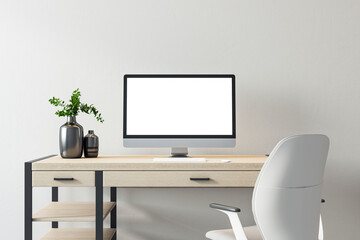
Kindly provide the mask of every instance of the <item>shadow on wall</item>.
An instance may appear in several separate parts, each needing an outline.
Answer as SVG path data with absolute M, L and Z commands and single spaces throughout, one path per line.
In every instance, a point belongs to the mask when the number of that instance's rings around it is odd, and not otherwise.
M 245 93 L 246 89 L 242 91 L 238 90 L 236 107 L 237 109 L 236 115 L 237 129 L 236 134 L 237 142 L 235 148 L 190 149 L 191 154 L 242 154 L 246 155 L 251 154 L 269 154 L 278 142 L 285 137 L 298 134 L 311 133 L 312 129 L 311 120 L 317 117 L 307 110 L 308 106 L 304 105 L 296 96 L 287 96 L 291 93 L 285 95 L 282 93 L 256 91 L 252 89 L 251 94 Z
M 148 189 L 143 188 L 139 189 L 119 189 L 118 194 L 118 232 L 119 236 L 129 236 L 125 239 L 134 240 L 164 240 L 205 239 L 205 233 L 211 229 L 230 228 L 230 223 L 225 215 L 208 207 L 210 203 L 215 202 L 237 206 L 242 209 L 240 216 L 245 225 L 250 225 L 254 224 L 251 209 L 251 204 L 252 188 L 238 188 L 218 189 L 214 188 L 204 189 L 190 189 L 180 188 L 176 189 L 164 188 L 158 188 Z
M 271 151 L 280 140 L 288 136 L 299 134 L 310 133 L 311 127 L 309 124 L 312 118 L 310 113 L 306 110 L 307 107 L 295 96 L 288 96 L 283 94 L 267 92 L 254 95 L 248 95 L 242 98 L 246 99 L 246 101 L 242 101 L 242 99 L 238 99 L 237 106 L 237 141 L 236 152 L 243 154 L 269 154 Z

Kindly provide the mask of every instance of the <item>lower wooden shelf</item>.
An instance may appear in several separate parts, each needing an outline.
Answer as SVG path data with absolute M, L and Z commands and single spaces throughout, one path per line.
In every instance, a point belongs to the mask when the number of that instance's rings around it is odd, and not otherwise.
M 36 212 L 33 216 L 33 222 L 47 222 L 51 221 L 66 222 L 95 222 L 95 203 L 91 202 L 53 202 Z M 103 219 L 107 218 L 106 217 L 115 206 L 117 204 L 114 202 L 103 202 Z
M 73 228 L 57 228 L 59 229 L 54 228 L 56 229 L 51 229 L 48 233 L 41 238 L 41 240 L 94 240 L 96 239 L 95 234 L 95 229 L 77 228 L 79 229 Z M 104 228 L 103 237 L 104 240 L 111 240 L 113 236 L 116 232 L 116 229 L 108 228 Z

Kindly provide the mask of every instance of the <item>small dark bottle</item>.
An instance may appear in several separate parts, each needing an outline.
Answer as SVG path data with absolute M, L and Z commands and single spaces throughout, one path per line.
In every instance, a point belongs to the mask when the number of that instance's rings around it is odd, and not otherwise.
M 89 130 L 87 135 L 85 136 L 84 141 L 84 154 L 86 158 L 98 157 L 99 142 L 99 138 L 95 135 L 93 130 Z

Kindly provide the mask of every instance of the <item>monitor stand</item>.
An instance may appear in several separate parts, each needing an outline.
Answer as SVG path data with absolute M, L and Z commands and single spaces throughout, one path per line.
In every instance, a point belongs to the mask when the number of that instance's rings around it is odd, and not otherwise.
M 205 163 L 207 159 L 203 158 L 193 158 L 187 155 L 188 154 L 188 150 L 185 146 L 185 148 L 172 148 L 171 152 L 171 156 L 167 158 L 161 157 L 159 158 L 157 157 L 153 159 L 154 162 L 165 163 L 169 163 L 167 162 L 174 163 Z
M 179 158 L 189 157 L 188 154 L 188 148 L 185 147 L 181 148 L 177 148 L 173 147 L 172 149 L 171 147 L 171 157 L 181 157 Z

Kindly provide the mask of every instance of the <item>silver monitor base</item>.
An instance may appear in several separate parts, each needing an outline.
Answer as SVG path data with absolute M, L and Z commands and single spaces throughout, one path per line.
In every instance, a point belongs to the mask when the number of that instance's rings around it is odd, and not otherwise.
M 188 154 L 188 148 L 177 148 L 173 147 L 175 148 L 171 148 L 171 157 L 189 157 Z

